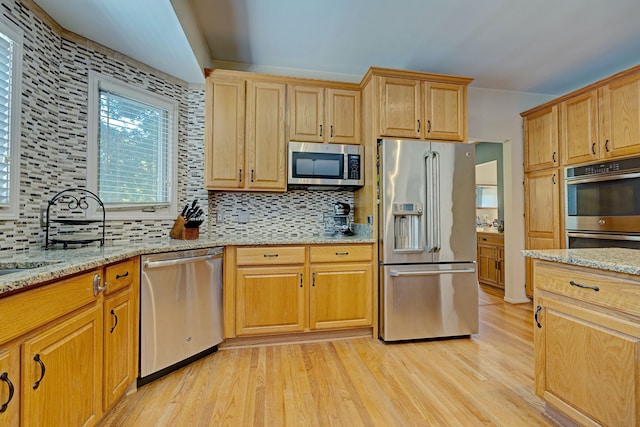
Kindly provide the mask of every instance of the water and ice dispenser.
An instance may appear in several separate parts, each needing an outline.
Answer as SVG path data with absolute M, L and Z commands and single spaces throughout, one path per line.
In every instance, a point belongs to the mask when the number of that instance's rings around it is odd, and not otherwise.
M 421 218 L 423 214 L 423 208 L 422 204 L 415 204 L 399 203 L 393 204 L 394 236 L 394 250 L 398 252 L 404 252 L 421 251 L 420 242 L 420 228 Z

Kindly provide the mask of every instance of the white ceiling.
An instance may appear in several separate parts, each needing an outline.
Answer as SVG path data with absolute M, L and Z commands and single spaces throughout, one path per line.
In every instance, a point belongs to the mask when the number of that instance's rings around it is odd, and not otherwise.
M 387 67 L 468 76 L 475 79 L 471 86 L 559 95 L 640 63 L 640 0 L 107 0 L 34 0 L 37 4 L 63 27 L 188 82 L 203 83 L 202 67 L 230 68 L 358 82 L 370 66 Z

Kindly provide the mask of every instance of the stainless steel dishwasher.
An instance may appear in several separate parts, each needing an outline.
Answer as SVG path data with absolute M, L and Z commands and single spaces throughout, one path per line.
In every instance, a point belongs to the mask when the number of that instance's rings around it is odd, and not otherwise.
M 147 383 L 208 354 L 215 352 L 219 343 L 223 341 L 222 288 L 222 273 L 223 247 L 156 254 L 142 256 L 140 323 L 140 374 L 137 382 L 139 386 Z

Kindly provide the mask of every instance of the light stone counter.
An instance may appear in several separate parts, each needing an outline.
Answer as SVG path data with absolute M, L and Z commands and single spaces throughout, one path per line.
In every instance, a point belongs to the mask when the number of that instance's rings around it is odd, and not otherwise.
M 640 275 L 640 250 L 619 248 L 586 248 L 582 249 L 565 249 L 543 250 L 525 250 L 520 253 L 525 256 L 532 258 L 579 266 L 630 274 Z
M 222 246 L 273 245 L 347 244 L 366 243 L 375 243 L 375 238 L 359 236 L 330 236 L 302 237 L 278 235 L 264 235 L 259 236 L 218 239 L 179 240 L 161 239 L 156 239 L 123 245 L 107 245 L 103 247 L 94 246 L 71 249 L 35 249 L 27 251 L 0 253 L 0 269 L 28 268 L 18 272 L 0 275 L 0 298 L 33 285 L 53 280 L 139 255 L 157 253 Z

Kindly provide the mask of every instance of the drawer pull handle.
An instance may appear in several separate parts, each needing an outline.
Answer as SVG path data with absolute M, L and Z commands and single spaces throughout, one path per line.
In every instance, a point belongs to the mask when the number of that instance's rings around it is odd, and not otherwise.
M 349 255 L 349 252 L 337 252 L 334 254 L 338 256 L 343 255 Z
M 534 313 L 534 318 L 536 325 L 538 328 L 542 328 L 542 326 L 539 321 L 538 316 L 540 311 L 541 311 L 542 308 L 539 304 L 536 308 L 535 315 Z
M 277 254 L 266 254 L 262 255 L 266 258 L 272 257 L 276 257 L 280 256 L 276 253 Z
M 117 279 L 119 279 L 123 278 L 128 277 L 129 273 L 128 271 L 123 274 L 118 274 L 114 277 Z
M 571 286 L 573 286 L 585 289 L 591 289 L 597 292 L 598 291 L 600 290 L 598 286 L 593 286 L 583 285 L 575 282 L 575 281 L 572 280 L 569 282 Z
M 118 322 L 118 318 L 114 310 L 112 309 L 110 312 L 110 313 L 114 318 L 115 322 L 111 328 L 110 331 L 110 333 L 114 333 L 113 332 L 117 326 Z
M 34 383 L 33 388 L 35 390 L 38 388 L 45 375 L 45 366 L 41 359 L 40 360 L 40 355 L 39 353 L 35 355 L 33 360 L 39 364 L 41 368 L 41 375 L 39 379 Z
M 8 398 L 6 402 L 0 406 L 0 413 L 1 413 L 5 412 L 8 406 L 8 405 L 12 399 L 14 394 L 14 386 L 13 384 L 8 377 L 8 373 L 7 372 L 3 372 L 0 376 L 0 380 L 6 382 L 9 388 L 9 394 Z

